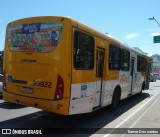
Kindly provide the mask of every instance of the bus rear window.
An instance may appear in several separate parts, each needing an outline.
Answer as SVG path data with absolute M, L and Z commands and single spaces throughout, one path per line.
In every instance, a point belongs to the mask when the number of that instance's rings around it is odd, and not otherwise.
M 25 24 L 14 26 L 9 27 L 8 30 L 8 37 L 9 49 L 12 51 L 32 52 L 49 52 L 53 51 L 56 47 L 57 46 L 62 34 L 62 26 L 60 23 L 50 22 L 47 22 L 43 23 L 39 23 Z

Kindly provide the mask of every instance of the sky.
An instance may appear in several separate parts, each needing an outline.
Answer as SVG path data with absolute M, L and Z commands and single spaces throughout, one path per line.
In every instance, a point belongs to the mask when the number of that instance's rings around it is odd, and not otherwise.
M 0 0 L 0 50 L 4 50 L 6 27 L 8 23 L 18 19 L 29 17 L 38 16 L 69 16 L 103 33 L 109 33 L 107 34 L 132 47 L 137 47 L 150 56 L 154 54 L 160 54 L 160 43 L 154 44 L 153 41 L 153 36 L 160 35 L 160 28 L 155 20 L 147 20 L 154 16 L 156 20 L 160 23 L 160 0 L 25 0 L 27 1 L 19 0 Z

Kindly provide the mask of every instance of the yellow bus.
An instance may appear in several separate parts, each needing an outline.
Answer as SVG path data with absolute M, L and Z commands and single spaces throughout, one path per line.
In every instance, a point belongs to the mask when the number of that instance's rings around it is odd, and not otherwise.
M 127 46 L 117 40 L 95 30 L 69 17 L 57 17 L 47 16 L 45 17 L 34 17 L 17 20 L 8 24 L 6 34 L 4 57 L 3 82 L 3 97 L 5 101 L 34 107 L 46 110 L 63 115 L 68 115 L 86 113 L 90 112 L 111 104 L 113 108 L 118 106 L 119 101 L 137 93 L 141 93 L 147 86 L 148 89 L 149 79 L 149 57 L 140 51 Z

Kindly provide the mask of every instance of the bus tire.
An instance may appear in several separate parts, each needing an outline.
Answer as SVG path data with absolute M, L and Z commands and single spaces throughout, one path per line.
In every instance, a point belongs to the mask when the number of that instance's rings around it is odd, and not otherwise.
M 114 109 L 118 107 L 120 100 L 120 88 L 116 88 L 114 91 L 112 98 L 112 102 L 111 105 L 112 109 Z
M 139 95 L 141 95 L 143 90 L 145 89 L 145 83 L 144 81 L 141 88 L 141 92 L 140 90 Z
M 142 90 L 145 90 L 145 82 L 143 82 L 142 86 Z

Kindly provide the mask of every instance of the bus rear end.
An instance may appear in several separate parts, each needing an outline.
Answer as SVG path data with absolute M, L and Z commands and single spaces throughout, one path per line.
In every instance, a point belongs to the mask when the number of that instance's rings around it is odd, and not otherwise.
M 70 93 L 70 66 L 70 50 L 67 48 L 70 43 L 69 39 L 70 33 L 67 29 L 69 25 L 69 19 L 61 17 L 36 17 L 30 18 L 23 19 L 9 23 L 7 29 L 6 33 L 5 50 L 4 69 L 3 88 L 3 97 L 5 101 L 10 102 L 22 104 L 47 110 L 52 112 L 61 114 L 66 115 L 68 114 L 69 101 Z M 66 34 L 69 37 L 65 37 Z

